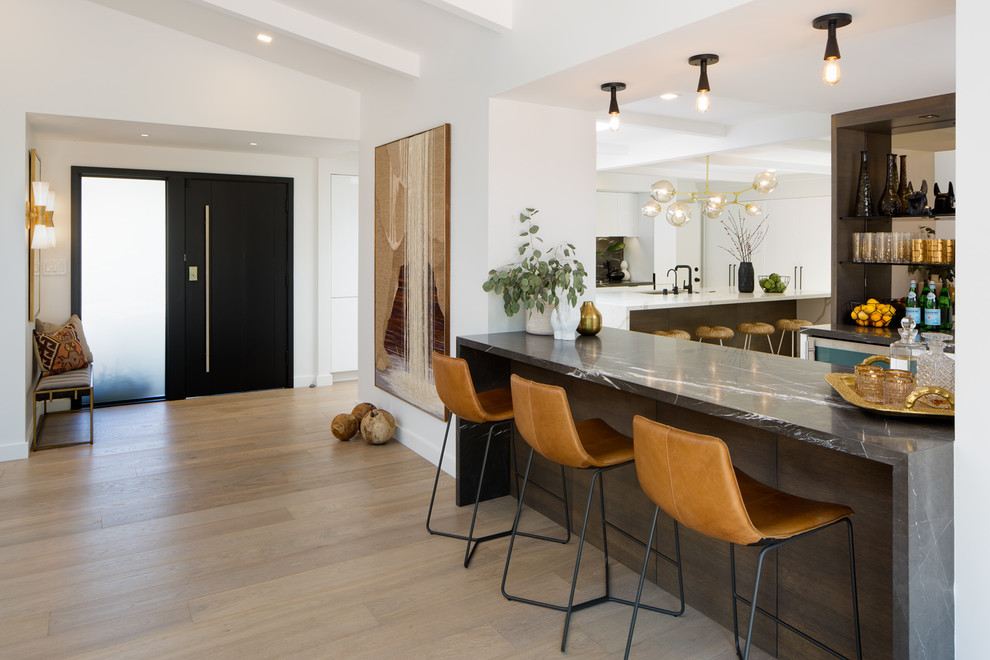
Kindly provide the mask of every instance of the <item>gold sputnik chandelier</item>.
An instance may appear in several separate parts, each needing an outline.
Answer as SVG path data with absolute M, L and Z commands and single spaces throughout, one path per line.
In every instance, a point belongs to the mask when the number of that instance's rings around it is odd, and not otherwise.
M 662 180 L 652 184 L 650 194 L 651 200 L 641 207 L 643 216 L 655 218 L 663 211 L 661 205 L 670 203 L 666 210 L 665 216 L 668 223 L 676 227 L 683 226 L 691 220 L 691 211 L 688 205 L 696 202 L 702 204 L 701 212 L 708 218 L 715 219 L 720 217 L 725 207 L 732 204 L 742 205 L 749 216 L 757 216 L 763 212 L 762 206 L 756 202 L 740 200 L 740 195 L 752 190 L 763 195 L 770 193 L 777 187 L 778 179 L 773 170 L 764 171 L 756 175 L 751 186 L 738 191 L 728 192 L 711 191 L 709 185 L 709 162 L 710 156 L 706 156 L 706 167 L 705 190 L 701 192 L 679 193 L 670 181 Z M 677 195 L 688 195 L 687 199 L 677 200 Z

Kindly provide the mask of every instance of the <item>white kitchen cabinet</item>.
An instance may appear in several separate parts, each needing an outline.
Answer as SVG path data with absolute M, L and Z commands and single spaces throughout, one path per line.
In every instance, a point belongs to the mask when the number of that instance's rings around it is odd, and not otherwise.
M 767 200 L 764 205 L 768 216 L 769 231 L 761 253 L 754 263 L 758 275 L 776 273 L 792 278 L 788 289 L 826 291 L 831 288 L 831 237 L 830 233 L 831 199 L 827 197 L 806 197 L 800 198 Z
M 639 233 L 639 220 L 640 212 L 639 197 L 637 193 L 629 193 L 598 191 L 596 195 L 596 236 L 603 236 L 637 237 Z

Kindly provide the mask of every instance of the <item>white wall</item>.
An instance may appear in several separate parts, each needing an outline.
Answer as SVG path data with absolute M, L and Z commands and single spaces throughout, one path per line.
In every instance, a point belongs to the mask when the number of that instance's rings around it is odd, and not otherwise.
M 954 531 L 955 575 L 956 658 L 980 658 L 986 655 L 988 607 L 986 595 L 990 592 L 990 569 L 986 549 L 990 544 L 990 527 L 987 523 L 986 503 L 990 500 L 990 481 L 986 476 L 990 460 L 990 443 L 987 438 L 985 410 L 987 389 L 985 375 L 990 369 L 990 355 L 979 347 L 981 328 L 990 326 L 990 307 L 983 303 L 986 278 L 985 246 L 990 243 L 990 226 L 982 220 L 984 197 L 980 195 L 990 174 L 986 158 L 990 145 L 990 125 L 985 112 L 990 96 L 986 85 L 962 83 L 957 93 L 957 116 L 956 191 L 972 191 L 957 198 L 957 213 L 964 218 L 957 229 L 957 295 L 964 310 L 961 323 L 956 330 L 956 351 L 966 359 L 957 360 L 956 375 L 958 409 L 954 450 L 954 530 L 946 530 L 946 536 Z M 974 53 L 981 53 L 986 41 L 985 27 L 990 21 L 990 4 L 980 0 L 956 0 L 956 79 L 960 81 L 978 80 L 983 66 Z
M 26 135 L 26 114 L 36 113 L 348 139 L 358 138 L 358 93 L 82 0 L 1 0 L 0 9 L 10 32 L 0 42 L 0 78 L 5 82 L 0 108 L 0 209 L 7 209 L 8 221 L 0 224 L 0 275 L 5 286 L 0 290 L 0 308 L 17 311 L 0 317 L 0 456 L 0 460 L 26 457 L 30 424 L 29 392 L 32 369 L 29 326 L 26 322 L 26 240 L 22 227 L 28 149 L 36 145 Z M 312 311 L 303 313 L 302 322 L 312 324 Z M 63 208 L 67 197 L 59 196 L 58 207 Z

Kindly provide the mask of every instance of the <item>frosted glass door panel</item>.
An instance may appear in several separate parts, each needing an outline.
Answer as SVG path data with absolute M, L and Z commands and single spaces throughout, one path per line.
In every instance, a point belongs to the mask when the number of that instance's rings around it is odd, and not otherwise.
M 94 355 L 94 401 L 100 403 L 162 397 L 165 392 L 165 293 L 165 233 L 166 185 L 164 180 L 83 177 L 81 199 L 81 309 L 86 335 Z

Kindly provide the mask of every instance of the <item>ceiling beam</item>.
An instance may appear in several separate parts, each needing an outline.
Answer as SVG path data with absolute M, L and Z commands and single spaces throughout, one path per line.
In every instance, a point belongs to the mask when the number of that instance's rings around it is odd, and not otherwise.
M 411 77 L 418 77 L 420 72 L 420 55 L 331 22 L 271 0 L 193 0 L 199 3 L 314 44 L 353 59 L 367 63 Z
M 512 7 L 512 0 L 421 0 L 424 2 L 499 33 L 504 33 L 512 29 L 513 12 Z
M 664 116 L 647 113 L 622 111 L 620 115 L 623 125 L 635 126 L 680 132 L 689 134 L 719 137 L 725 137 L 728 133 L 728 127 L 723 124 Z

